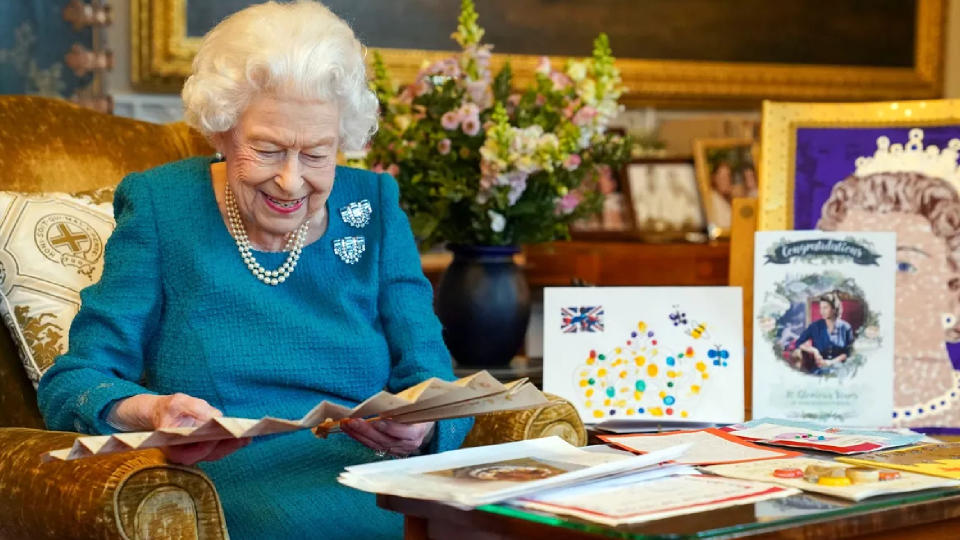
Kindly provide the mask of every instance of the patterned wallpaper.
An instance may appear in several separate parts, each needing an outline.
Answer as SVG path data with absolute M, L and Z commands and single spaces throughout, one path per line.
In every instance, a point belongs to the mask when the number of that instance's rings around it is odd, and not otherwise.
M 69 0 L 0 0 L 0 94 L 36 94 L 48 96 L 69 97 L 91 84 L 94 75 L 88 72 L 79 77 L 67 66 L 65 58 L 76 43 L 89 50 L 93 47 L 91 27 L 86 26 L 76 31 L 73 25 L 64 19 L 64 9 L 70 4 Z

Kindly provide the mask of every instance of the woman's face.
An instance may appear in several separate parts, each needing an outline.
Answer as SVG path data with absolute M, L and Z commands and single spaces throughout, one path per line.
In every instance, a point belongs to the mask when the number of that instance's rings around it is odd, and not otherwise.
M 820 313 L 823 319 L 831 319 L 835 318 L 836 314 L 834 309 L 830 302 L 823 300 L 819 302 Z
M 339 109 L 331 102 L 291 100 L 262 95 L 252 100 L 233 128 L 214 137 L 218 150 L 225 156 L 228 184 L 235 194 L 239 211 L 250 238 L 256 245 L 276 249 L 284 243 L 285 235 L 323 209 L 334 182 L 339 129 Z
M 712 176 L 712 183 L 715 190 L 725 197 L 729 197 L 733 186 L 732 179 L 732 170 L 729 164 L 721 162 L 715 170 Z
M 939 357 L 943 355 L 945 336 L 941 314 L 953 312 L 952 296 L 949 292 L 948 282 L 952 275 L 947 258 L 948 252 L 945 241 L 933 233 L 929 221 L 922 215 L 902 212 L 875 213 L 852 209 L 838 225 L 837 229 L 845 231 L 892 231 L 897 233 L 896 321 L 894 342 L 897 357 Z

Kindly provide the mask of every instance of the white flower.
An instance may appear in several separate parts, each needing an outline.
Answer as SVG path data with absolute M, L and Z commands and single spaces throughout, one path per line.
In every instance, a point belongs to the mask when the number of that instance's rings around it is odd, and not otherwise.
M 497 233 L 499 233 L 503 231 L 505 227 L 506 221 L 504 216 L 492 210 L 488 210 L 488 215 L 491 221 L 491 230 Z
M 567 68 L 567 74 L 570 78 L 576 82 L 583 80 L 586 76 L 587 72 L 587 67 L 585 62 L 579 61 L 577 62 L 570 62 Z
M 549 75 L 552 70 L 551 65 L 549 58 L 545 56 L 541 56 L 538 63 L 535 72 L 545 75 Z

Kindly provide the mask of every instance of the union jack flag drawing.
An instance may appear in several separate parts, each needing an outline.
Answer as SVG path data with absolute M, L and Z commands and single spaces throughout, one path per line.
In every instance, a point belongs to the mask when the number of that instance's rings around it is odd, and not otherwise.
M 567 307 L 561 308 L 562 330 L 563 333 L 591 332 L 601 332 L 604 330 L 603 317 L 604 312 L 602 306 L 581 306 L 579 307 Z

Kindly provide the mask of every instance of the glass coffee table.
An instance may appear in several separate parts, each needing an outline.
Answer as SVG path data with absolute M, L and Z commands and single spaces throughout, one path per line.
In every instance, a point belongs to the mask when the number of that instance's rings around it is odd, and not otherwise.
M 960 538 L 960 488 L 949 488 L 871 498 L 857 503 L 820 495 L 804 493 L 788 497 L 636 524 L 611 527 L 575 518 L 532 511 L 502 504 L 482 506 L 472 510 L 462 510 L 435 502 L 384 495 L 377 496 L 380 507 L 405 514 L 405 538 L 453 538 L 460 540 L 475 538 L 547 538 L 554 540 L 573 538 L 673 539 L 678 538 L 848 538 L 866 535 L 878 538 Z

